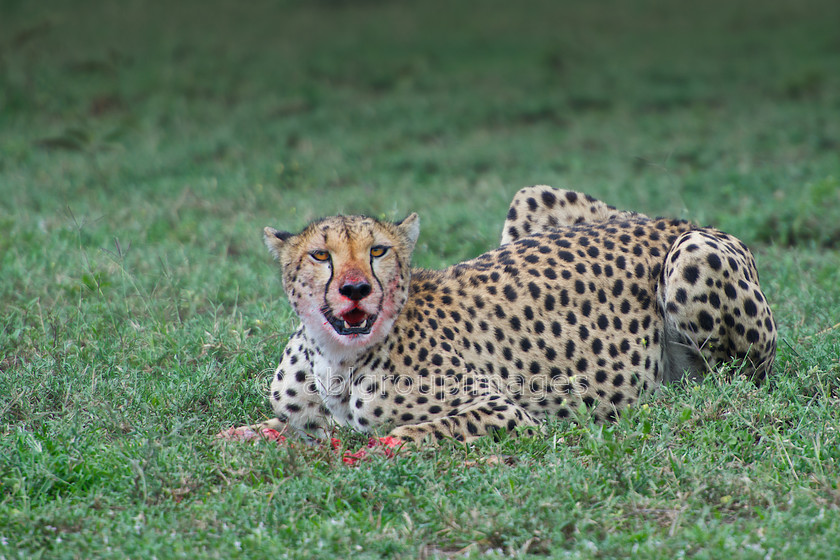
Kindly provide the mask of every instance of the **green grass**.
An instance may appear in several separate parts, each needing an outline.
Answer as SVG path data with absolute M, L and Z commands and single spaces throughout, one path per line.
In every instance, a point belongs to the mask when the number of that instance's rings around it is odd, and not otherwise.
M 838 4 L 827 0 L 676 3 L 654 0 L 634 2 L 341 2 L 29 2 L 8 0 L 0 9 L 0 558 L 365 557 L 539 556 L 562 557 L 832 558 L 840 555 L 840 281 L 840 43 L 837 36 Z M 623 208 L 688 218 L 728 230 L 753 246 L 781 336 L 776 374 L 766 387 L 713 375 L 700 384 L 667 388 L 612 426 L 556 424 L 546 436 L 398 454 L 347 467 L 336 453 L 317 447 L 216 443 L 216 431 L 268 416 L 267 380 L 295 323 L 260 235 L 265 224 L 294 230 L 317 216 L 354 211 L 395 219 L 417 210 L 423 222 L 415 263 L 440 268 L 496 245 L 508 202 L 519 187 L 538 183 L 582 190 Z M 355 451 L 366 438 L 341 431 L 344 446 Z

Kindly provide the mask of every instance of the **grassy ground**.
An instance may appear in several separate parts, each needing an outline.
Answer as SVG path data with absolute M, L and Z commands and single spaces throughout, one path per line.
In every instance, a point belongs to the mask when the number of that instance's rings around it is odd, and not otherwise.
M 829 0 L 674 3 L 661 0 L 590 2 L 268 2 L 30 2 L 6 0 L 0 11 L 0 558 L 347 557 L 553 556 L 560 557 L 834 558 L 840 555 L 840 327 L 840 43 L 836 30 L 840 5 Z M 712 376 L 699 385 L 670 387 L 611 427 L 558 423 L 547 436 L 379 457 L 350 468 L 328 449 L 255 444 L 217 445 L 211 436 L 222 428 L 265 417 L 267 379 L 295 323 L 260 237 L 264 224 L 295 230 L 317 215 L 356 211 L 395 219 L 418 210 L 424 223 L 414 262 L 436 268 L 476 254 L 496 244 L 508 201 L 519 187 L 539 183 L 582 190 L 627 209 L 684 217 L 725 229 L 753 245 L 782 338 L 773 382 L 761 388 Z M 344 445 L 356 450 L 365 438 L 340 432 Z

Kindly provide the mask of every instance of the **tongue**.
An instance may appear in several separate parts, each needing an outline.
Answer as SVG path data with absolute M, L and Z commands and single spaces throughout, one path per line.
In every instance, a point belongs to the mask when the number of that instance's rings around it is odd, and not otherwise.
M 358 308 L 354 308 L 341 316 L 344 321 L 352 326 L 357 326 L 363 323 L 367 316 L 367 314 L 362 310 Z

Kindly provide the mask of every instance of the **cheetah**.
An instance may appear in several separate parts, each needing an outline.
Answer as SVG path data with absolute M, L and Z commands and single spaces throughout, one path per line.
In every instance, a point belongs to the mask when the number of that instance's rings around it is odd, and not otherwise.
M 771 309 L 762 292 L 753 256 L 741 241 L 725 233 L 677 219 L 651 218 L 639 213 L 618 210 L 590 196 L 573 191 L 537 186 L 520 189 L 510 205 L 499 248 L 442 270 L 412 269 L 409 262 L 419 234 L 419 217 L 413 213 L 396 224 L 363 216 L 336 216 L 315 221 L 298 234 L 264 228 L 266 246 L 280 263 L 283 288 L 301 323 L 288 342 L 270 385 L 270 401 L 275 418 L 251 428 L 288 429 L 305 437 L 323 437 L 335 423 L 363 432 L 377 431 L 410 442 L 453 440 L 467 442 L 494 432 L 537 428 L 547 417 L 574 418 L 578 410 L 587 410 L 596 421 L 609 421 L 661 385 L 687 377 L 698 378 L 719 363 L 737 359 L 757 383 L 771 372 L 776 350 L 776 331 Z

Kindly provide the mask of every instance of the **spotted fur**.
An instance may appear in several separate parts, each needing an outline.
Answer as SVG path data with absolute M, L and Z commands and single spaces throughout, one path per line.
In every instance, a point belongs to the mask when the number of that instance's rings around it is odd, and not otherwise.
M 620 211 L 581 193 L 538 186 L 519 190 L 509 209 L 500 247 L 471 260 L 437 271 L 408 268 L 420 224 L 415 214 L 397 225 L 362 216 L 338 216 L 315 222 L 298 236 L 266 228 L 267 245 L 282 264 L 284 288 L 302 324 L 289 340 L 271 384 L 271 404 L 276 417 L 260 427 L 290 427 L 302 433 L 323 434 L 333 422 L 365 432 L 379 429 L 407 441 L 453 439 L 467 441 L 498 430 L 538 426 L 547 416 L 571 417 L 579 407 L 588 407 L 597 420 L 611 420 L 663 383 L 689 376 L 698 377 L 717 364 L 735 358 L 743 359 L 744 370 L 760 382 L 770 372 L 775 354 L 776 332 L 771 310 L 759 286 L 754 258 L 740 240 L 712 228 L 698 228 L 687 222 Z M 376 323 L 364 333 L 371 316 Z

